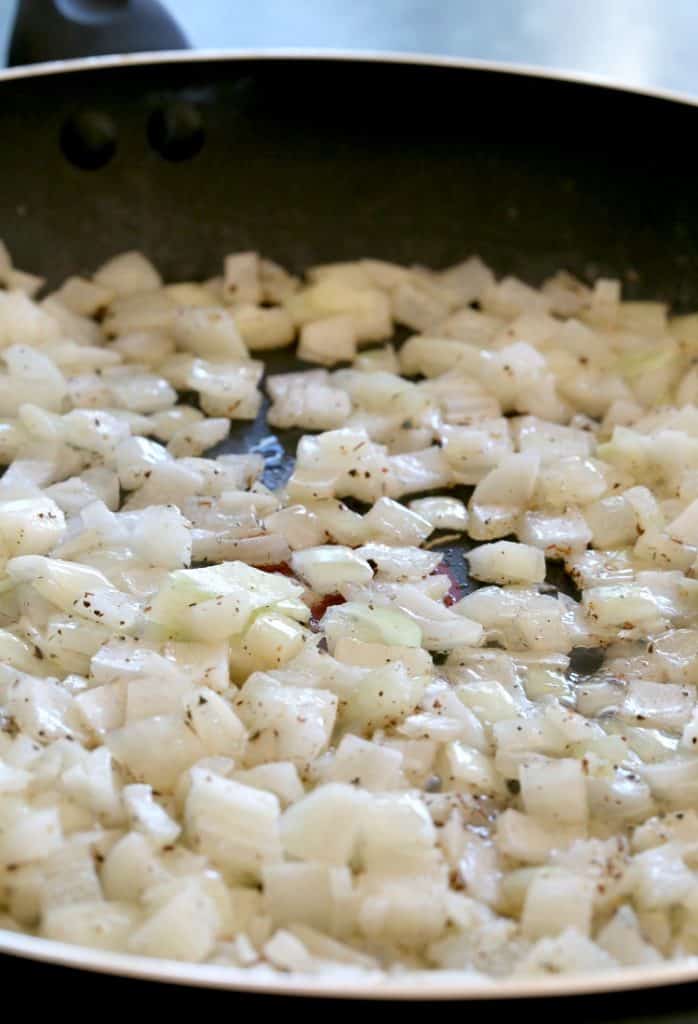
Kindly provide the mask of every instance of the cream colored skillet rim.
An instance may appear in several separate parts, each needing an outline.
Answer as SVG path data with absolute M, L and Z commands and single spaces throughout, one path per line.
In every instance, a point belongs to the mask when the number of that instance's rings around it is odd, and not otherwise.
M 698 956 L 650 967 L 646 965 L 570 976 L 540 977 L 489 980 L 477 975 L 453 971 L 350 975 L 342 971 L 320 975 L 272 973 L 271 969 L 243 969 L 217 965 L 189 964 L 79 947 L 0 929 L 0 952 L 42 962 L 139 979 L 222 989 L 270 994 L 363 999 L 459 1000 L 579 995 L 648 988 L 698 981 Z M 169 51 L 77 59 L 0 70 L 0 82 L 104 68 L 226 60 L 247 61 L 289 59 L 353 61 L 481 70 L 598 86 L 698 106 L 698 97 L 668 90 L 634 87 L 617 80 L 575 72 L 514 64 L 405 53 L 295 49 Z

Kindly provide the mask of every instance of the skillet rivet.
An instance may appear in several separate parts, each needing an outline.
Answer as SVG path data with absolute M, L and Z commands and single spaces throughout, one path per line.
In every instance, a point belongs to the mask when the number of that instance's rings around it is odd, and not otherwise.
M 175 162 L 191 159 L 198 154 L 202 147 L 205 139 L 201 113 L 193 104 L 182 101 L 172 101 L 154 110 L 149 118 L 147 126 L 147 137 L 152 148 L 167 160 Z
M 60 134 L 60 144 L 63 154 L 70 163 L 83 170 L 97 170 L 106 165 L 114 156 L 117 146 L 117 133 L 115 124 L 109 115 L 97 111 L 86 109 L 73 114 L 65 121 Z

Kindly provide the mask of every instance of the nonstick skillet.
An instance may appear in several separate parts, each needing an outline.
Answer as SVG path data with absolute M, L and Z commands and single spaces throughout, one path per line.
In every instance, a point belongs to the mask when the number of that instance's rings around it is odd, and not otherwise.
M 691 144 L 698 120 L 695 102 L 682 97 L 641 93 L 508 67 L 389 55 L 202 53 L 181 51 L 27 66 L 0 73 L 0 233 L 18 263 L 44 275 L 51 287 L 70 273 L 88 272 L 119 250 L 141 247 L 169 279 L 198 279 L 215 273 L 225 252 L 253 248 L 297 271 L 313 263 L 366 256 L 442 267 L 476 251 L 501 274 L 513 273 L 536 285 L 561 266 L 588 280 L 600 274 L 623 277 L 627 297 L 661 297 L 680 312 L 698 308 L 698 207 Z M 396 978 L 376 988 L 323 980 L 298 983 L 288 976 L 261 982 L 227 968 L 174 965 L 72 948 L 0 931 L 0 952 L 130 977 L 272 992 L 334 996 L 450 999 L 557 995 L 674 984 L 698 979 L 696 962 L 570 978 L 514 980 L 492 988 L 452 976 L 429 984 Z M 11 54 L 28 60 L 115 48 L 185 44 L 182 35 L 149 2 L 131 5 L 144 20 L 114 26 L 112 8 L 129 8 L 129 3 L 24 3 Z M 298 435 L 290 431 L 271 442 L 262 417 L 253 425 L 235 426 L 225 450 L 241 451 L 260 444 L 268 456 L 267 483 L 282 482 Z M 635 1012 L 694 1006 L 693 988 L 687 985 L 605 1004 L 614 1020 L 632 1004 Z M 58 986 L 76 975 L 66 968 L 40 968 L 8 956 L 2 963 L 27 985 L 42 976 Z M 468 588 L 461 548 L 446 548 L 446 558 L 462 591 Z M 302 367 L 291 355 L 281 352 L 267 360 L 271 373 Z M 569 593 L 570 583 L 559 573 L 548 578 Z M 573 667 L 581 673 L 595 666 L 582 656 Z M 565 1013 L 584 1012 L 577 1001 Z M 598 1001 L 592 1019 L 603 1020 Z

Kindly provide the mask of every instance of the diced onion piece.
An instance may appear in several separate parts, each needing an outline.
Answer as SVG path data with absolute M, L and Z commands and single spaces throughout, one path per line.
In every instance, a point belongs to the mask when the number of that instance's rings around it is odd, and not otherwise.
M 264 864 L 281 860 L 278 799 L 272 794 L 226 779 L 204 769 L 197 768 L 192 771 L 191 783 L 185 806 L 185 821 L 195 846 L 232 879 L 255 880 L 259 878 Z
M 527 938 L 535 940 L 544 936 L 554 936 L 571 927 L 584 936 L 590 934 L 594 885 L 592 880 L 568 872 L 556 871 L 547 871 L 540 869 L 527 890 L 522 916 L 522 931 Z
M 301 860 L 340 866 L 348 864 L 355 852 L 363 827 L 365 812 L 369 799 L 366 793 L 352 786 L 339 783 L 331 783 L 319 787 L 285 811 L 281 821 L 281 842 L 286 853 Z
M 521 766 L 519 774 L 523 802 L 526 812 L 537 818 L 559 824 L 582 824 L 586 822 L 588 814 L 588 808 L 585 782 L 581 762 L 570 758 L 555 760 L 542 758 L 529 761 Z
M 317 320 L 304 324 L 301 330 L 297 357 L 305 361 L 330 366 L 343 361 L 352 361 L 356 355 L 357 343 L 357 332 L 352 316 L 339 314 L 335 316 Z
M 255 672 L 247 679 L 235 704 L 235 710 L 250 732 L 245 761 L 251 765 L 273 760 L 287 760 L 299 765 L 307 764 L 326 750 L 335 724 L 338 702 L 334 693 L 319 687 L 285 686 L 270 675 L 262 672 Z
M 389 300 L 381 291 L 369 288 L 358 288 L 328 279 L 320 281 L 292 295 L 285 300 L 285 306 L 296 324 L 302 325 L 339 314 L 350 315 L 354 323 L 357 340 L 363 342 L 382 340 L 391 334 L 391 313 Z
M 542 582 L 545 578 L 545 556 L 538 548 L 506 541 L 500 541 L 495 543 L 483 545 L 466 553 L 470 575 L 476 579 L 497 583 L 502 585 L 519 583 L 523 584 Z
M 570 506 L 563 514 L 558 513 L 533 510 L 525 512 L 518 523 L 517 534 L 522 543 L 542 549 L 547 558 L 555 560 L 566 559 L 583 551 L 592 539 L 592 533 L 579 509 Z
M 670 523 L 667 529 L 670 537 L 685 544 L 689 544 L 694 546 L 698 546 L 698 498 L 688 505 L 674 521 Z
M 368 561 L 361 557 L 350 549 L 339 545 L 325 545 L 296 552 L 292 555 L 291 565 L 295 573 L 303 578 L 313 590 L 321 594 L 336 593 L 345 583 L 369 583 L 373 577 L 373 571 Z
M 443 558 L 442 553 L 422 550 L 414 547 L 400 547 L 374 543 L 369 543 L 356 550 L 357 555 L 376 567 L 377 577 L 391 579 L 398 581 L 417 580 L 428 576 L 436 571 Z
M 160 275 L 152 264 L 142 253 L 135 251 L 129 251 L 114 257 L 101 266 L 94 274 L 94 281 L 99 285 L 120 295 L 146 291 L 159 288 L 162 282 Z
M 242 340 L 235 320 L 226 310 L 216 307 L 209 308 L 190 308 L 179 311 L 173 323 L 173 333 L 178 346 L 186 351 L 205 358 L 232 359 L 244 359 L 247 355 L 247 350 Z
M 594 629 L 605 630 L 632 630 L 638 628 L 648 631 L 661 627 L 663 620 L 660 607 L 651 590 L 636 584 L 612 584 L 606 586 L 590 588 L 584 591 L 582 599 L 585 611 Z
M 381 607 L 372 607 L 354 602 L 348 602 L 327 610 L 321 622 L 322 628 L 330 642 L 336 642 L 340 637 L 349 636 L 364 643 L 375 643 L 412 648 L 419 648 L 422 640 L 422 633 L 418 623 L 397 609 Z
M 255 611 L 265 608 L 275 608 L 283 613 L 302 620 L 307 617 L 307 610 L 299 599 L 302 589 L 299 584 L 280 575 L 259 571 L 240 562 L 225 562 L 217 566 L 172 572 L 151 603 L 147 612 L 148 618 L 174 636 L 212 642 L 243 632 Z
M 514 454 L 506 457 L 477 484 L 469 505 L 469 533 L 478 540 L 490 540 L 511 533 L 518 517 L 525 509 L 533 494 L 539 469 L 539 460 L 536 455 Z
M 412 646 L 363 641 L 351 636 L 344 635 L 337 638 L 334 643 L 334 657 L 345 664 L 365 668 L 375 668 L 394 662 L 401 662 L 410 674 L 421 675 L 429 673 L 432 669 L 432 660 L 428 653 L 420 648 Z
M 47 554 L 63 536 L 66 528 L 64 514 L 55 502 L 49 498 L 38 497 L 30 499 L 18 499 L 14 501 L 0 502 L 0 539 L 7 554 L 15 555 L 36 554 L 40 555 Z
M 114 294 L 114 290 L 97 282 L 74 276 L 66 279 L 59 290 L 53 293 L 53 297 L 59 301 L 73 313 L 83 316 L 93 316 L 108 305 Z
M 465 530 L 467 526 L 467 509 L 461 500 L 444 496 L 430 498 L 416 499 L 409 503 L 409 508 L 429 522 L 434 529 L 455 530 Z

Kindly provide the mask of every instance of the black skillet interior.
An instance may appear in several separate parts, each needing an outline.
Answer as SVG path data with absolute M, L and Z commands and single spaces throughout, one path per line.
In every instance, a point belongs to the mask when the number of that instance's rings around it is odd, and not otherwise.
M 693 168 L 684 152 L 696 116 L 691 106 L 596 87 L 489 71 L 354 60 L 256 59 L 127 66 L 42 76 L 3 84 L 0 93 L 0 136 L 4 141 L 0 175 L 0 232 L 20 266 L 44 274 L 52 285 L 70 273 L 87 272 L 116 251 L 141 247 L 170 280 L 197 279 L 216 273 L 225 252 L 253 248 L 297 271 L 315 263 L 369 256 L 441 267 L 476 251 L 501 274 L 513 273 L 534 284 L 561 267 L 590 279 L 599 274 L 621 275 L 628 295 L 663 297 L 682 310 L 698 305 L 698 229 Z M 253 424 L 236 424 L 221 450 L 246 451 L 269 435 L 262 416 Z M 286 476 L 299 433 L 281 434 L 282 456 L 269 459 L 266 480 L 273 486 Z M 444 548 L 445 559 L 463 591 L 469 588 L 461 544 Z M 290 351 L 270 354 L 268 372 L 303 368 Z M 548 581 L 572 594 L 571 584 L 559 566 L 549 565 Z M 576 668 L 592 668 L 596 662 L 583 659 Z
M 598 274 L 621 275 L 630 297 L 662 297 L 680 311 L 698 307 L 698 224 L 694 174 L 689 146 L 697 115 L 689 105 L 596 87 L 491 71 L 352 60 L 265 59 L 200 61 L 120 66 L 7 81 L 0 85 L 0 232 L 20 266 L 45 275 L 52 286 L 72 272 L 88 272 L 117 251 L 141 247 L 171 280 L 203 278 L 216 272 L 224 253 L 253 247 L 297 271 L 317 262 L 365 256 L 442 266 L 476 251 L 501 274 L 513 273 L 534 284 L 562 266 L 588 279 Z M 667 999 L 663 993 L 545 1004 L 575 1020 L 603 1020 L 673 1009 L 691 1021 L 691 992 L 686 986 Z M 234 428 L 228 450 L 244 450 L 268 433 L 259 423 Z M 301 366 L 284 352 L 268 360 L 272 373 Z M 103 993 L 107 980 L 82 974 L 77 984 L 95 992 Z M 4 959 L 15 975 L 36 978 L 32 964 Z M 60 968 L 40 968 L 59 985 L 76 976 Z M 135 983 L 110 980 L 111 990 L 131 995 Z M 448 558 L 461 567 L 463 550 L 454 549 Z M 539 1001 L 527 1008 L 540 1015 Z

